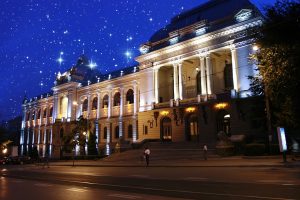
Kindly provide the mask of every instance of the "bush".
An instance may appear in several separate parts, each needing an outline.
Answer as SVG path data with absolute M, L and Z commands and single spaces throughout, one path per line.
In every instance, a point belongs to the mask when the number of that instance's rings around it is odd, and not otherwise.
M 244 154 L 247 156 L 257 156 L 264 155 L 265 151 L 265 144 L 255 143 L 250 143 L 252 144 L 247 144 L 245 145 Z
M 280 154 L 280 151 L 279 144 L 270 144 L 270 148 L 269 146 L 270 150 L 270 154 L 272 155 L 276 155 Z
M 216 153 L 221 156 L 230 156 L 234 155 L 234 146 L 230 145 L 220 145 L 216 146 Z

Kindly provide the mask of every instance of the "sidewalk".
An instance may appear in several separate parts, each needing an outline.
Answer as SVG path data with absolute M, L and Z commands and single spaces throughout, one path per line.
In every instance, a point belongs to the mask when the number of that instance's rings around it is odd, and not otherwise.
M 292 161 L 289 157 L 285 164 L 281 156 L 271 156 L 251 157 L 233 156 L 235 157 L 213 158 L 208 158 L 208 160 L 198 159 L 183 159 L 169 160 L 165 159 L 155 160 L 155 158 L 150 158 L 150 167 L 296 167 L 300 167 L 300 160 Z M 75 166 L 90 167 L 145 167 L 145 161 L 139 160 L 112 160 L 114 159 L 108 160 L 103 159 L 99 160 L 75 160 L 74 163 Z M 50 166 L 73 166 L 73 160 L 68 161 L 55 161 L 50 163 Z

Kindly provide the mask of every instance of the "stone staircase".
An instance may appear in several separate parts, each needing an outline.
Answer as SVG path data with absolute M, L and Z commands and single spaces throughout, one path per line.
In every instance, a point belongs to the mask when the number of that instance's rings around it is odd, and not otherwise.
M 158 142 L 148 142 L 144 146 L 148 146 L 151 152 L 151 160 L 154 161 L 156 160 L 159 161 L 187 160 L 199 160 L 203 159 L 203 144 L 199 143 L 183 142 L 173 143 L 175 142 L 164 142 L 166 143 Z M 103 159 L 105 161 L 122 161 L 126 162 L 137 161 L 141 160 L 142 155 L 143 157 L 144 147 L 139 149 L 132 149 L 119 153 L 115 153 Z M 214 145 L 208 144 L 208 152 L 207 154 L 208 158 L 213 158 L 219 157 L 215 152 Z

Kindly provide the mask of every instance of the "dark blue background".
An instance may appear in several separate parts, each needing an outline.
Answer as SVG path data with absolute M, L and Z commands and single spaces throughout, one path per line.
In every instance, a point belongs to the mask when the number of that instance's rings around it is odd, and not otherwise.
M 145 43 L 155 31 L 165 26 L 173 16 L 202 3 L 206 0 L 80 0 L 2 0 L 0 8 L 0 80 L 0 120 L 10 119 L 21 114 L 21 104 L 25 94 L 29 97 L 33 97 L 51 90 L 57 71 L 63 72 L 68 69 L 76 62 L 79 55 L 84 53 L 97 64 L 97 68 L 104 73 L 136 64 L 133 58 L 139 55 L 139 45 Z M 266 4 L 273 4 L 275 0 L 252 0 L 260 9 Z M 61 64 L 56 60 L 60 57 L 64 60 Z

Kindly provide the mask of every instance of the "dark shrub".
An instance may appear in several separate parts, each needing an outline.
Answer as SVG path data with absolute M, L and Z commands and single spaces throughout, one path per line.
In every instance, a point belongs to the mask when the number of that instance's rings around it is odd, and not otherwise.
M 234 155 L 234 146 L 232 145 L 217 145 L 216 147 L 216 151 L 218 155 L 223 156 L 230 156 Z
M 252 144 L 247 144 L 245 145 L 244 154 L 247 156 L 257 156 L 264 155 L 265 151 L 265 146 L 264 144 L 256 143 L 250 143 Z

